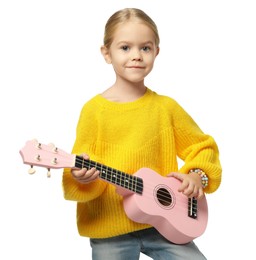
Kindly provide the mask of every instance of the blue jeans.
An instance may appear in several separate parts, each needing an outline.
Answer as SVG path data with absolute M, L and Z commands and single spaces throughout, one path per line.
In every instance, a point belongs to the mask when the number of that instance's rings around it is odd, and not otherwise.
M 90 243 L 92 248 L 92 260 L 138 260 L 140 256 L 140 252 L 150 257 L 155 260 L 204 260 L 206 259 L 193 242 L 182 245 L 173 244 L 160 235 L 156 229 L 151 228 L 139 231 L 138 231 L 123 235 L 110 238 L 102 239 L 90 239 Z

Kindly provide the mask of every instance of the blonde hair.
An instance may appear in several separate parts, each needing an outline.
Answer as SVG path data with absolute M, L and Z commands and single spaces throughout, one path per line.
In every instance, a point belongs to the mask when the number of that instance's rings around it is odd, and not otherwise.
M 151 28 L 155 35 L 155 42 L 157 47 L 159 46 L 160 40 L 158 31 L 157 27 L 155 23 L 146 13 L 139 9 L 135 8 L 125 8 L 114 13 L 108 20 L 105 26 L 104 39 L 104 46 L 108 49 L 113 41 L 114 34 L 117 27 L 122 23 L 124 23 L 128 21 L 133 18 L 140 19 L 143 23 Z

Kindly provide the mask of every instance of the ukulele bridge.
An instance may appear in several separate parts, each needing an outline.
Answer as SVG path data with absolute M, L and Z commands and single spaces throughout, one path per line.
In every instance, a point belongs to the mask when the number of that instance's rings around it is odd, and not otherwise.
M 189 198 L 188 201 L 188 216 L 194 219 L 198 218 L 197 217 L 197 199 L 193 197 L 194 198 Z

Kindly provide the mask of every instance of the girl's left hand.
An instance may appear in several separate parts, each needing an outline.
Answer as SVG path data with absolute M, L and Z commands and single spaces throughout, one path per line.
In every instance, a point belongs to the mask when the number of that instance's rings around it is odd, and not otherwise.
M 174 177 L 181 181 L 182 182 L 180 187 L 179 187 L 178 191 L 183 193 L 185 195 L 190 198 L 194 197 L 198 199 L 202 198 L 204 195 L 203 186 L 202 188 L 201 177 L 196 173 L 192 173 L 186 174 L 175 172 L 173 172 L 167 175 L 169 177 Z

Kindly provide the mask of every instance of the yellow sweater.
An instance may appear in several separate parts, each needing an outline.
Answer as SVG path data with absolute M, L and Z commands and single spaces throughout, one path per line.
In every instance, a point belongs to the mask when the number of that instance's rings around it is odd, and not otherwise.
M 206 172 L 209 178 L 209 184 L 204 191 L 208 193 L 214 192 L 219 187 L 221 180 L 221 169 L 218 148 L 214 140 L 211 136 L 204 134 L 193 120 L 176 101 L 169 97 L 159 95 L 147 88 L 146 94 L 134 102 L 122 103 L 111 102 L 98 95 L 85 104 L 82 109 L 77 127 L 77 134 L 72 153 L 76 154 L 87 153 L 92 160 L 129 174 L 133 174 L 142 167 L 150 168 L 163 176 L 175 170 L 186 174 L 192 168 L 201 168 Z M 89 184 L 82 184 L 73 179 L 70 173 L 70 169 L 65 169 L 63 175 L 64 199 L 77 201 L 77 227 L 80 235 L 92 238 L 103 238 L 115 236 L 138 230 L 148 228 L 150 225 L 136 223 L 128 219 L 123 209 L 121 196 L 117 194 L 113 185 L 101 179 Z M 177 156 L 184 161 L 184 165 L 178 170 Z

